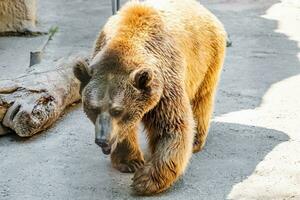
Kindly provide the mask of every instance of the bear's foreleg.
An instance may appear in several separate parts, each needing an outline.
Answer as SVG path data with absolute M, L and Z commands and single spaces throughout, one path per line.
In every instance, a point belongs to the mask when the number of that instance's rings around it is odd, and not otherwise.
M 170 114 L 167 110 L 163 118 L 156 121 L 161 124 L 155 128 L 151 127 L 148 131 L 148 135 L 151 151 L 152 149 L 152 157 L 143 167 L 137 170 L 134 176 L 132 187 L 136 194 L 143 195 L 152 195 L 163 191 L 169 188 L 178 178 L 184 172 L 192 153 L 192 146 L 194 135 L 194 123 L 191 108 L 181 110 L 180 112 L 178 108 L 174 109 L 169 107 Z M 186 106 L 178 106 L 181 107 L 190 107 L 190 103 L 186 103 Z
M 149 195 L 161 192 L 165 190 L 171 186 L 183 172 L 187 165 L 189 159 L 192 152 L 191 145 L 186 144 L 187 136 L 182 133 L 175 133 L 173 134 L 161 139 L 156 146 L 156 150 L 152 156 L 152 159 L 135 173 L 132 186 L 135 192 L 140 195 Z
M 115 149 L 112 153 L 111 156 L 111 160 L 113 167 L 124 173 L 132 173 L 136 171 L 136 170 L 144 165 L 144 160 L 143 155 L 138 144 L 137 133 L 136 127 L 135 127 L 129 131 L 126 138 L 121 141 L 123 142 L 118 143 Z

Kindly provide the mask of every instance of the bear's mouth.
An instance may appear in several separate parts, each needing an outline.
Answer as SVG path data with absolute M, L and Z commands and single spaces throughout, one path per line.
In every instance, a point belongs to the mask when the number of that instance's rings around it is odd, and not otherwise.
M 111 153 L 111 147 L 108 141 L 104 140 L 105 141 L 95 139 L 95 143 L 99 146 L 101 147 L 102 151 L 105 155 L 107 155 Z
M 111 151 L 111 148 L 109 147 L 104 147 L 103 146 L 102 151 L 105 155 L 109 155 Z

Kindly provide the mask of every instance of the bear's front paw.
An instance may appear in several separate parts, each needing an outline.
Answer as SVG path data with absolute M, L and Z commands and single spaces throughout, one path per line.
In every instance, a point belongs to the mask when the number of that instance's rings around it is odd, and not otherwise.
M 121 172 L 126 173 L 132 173 L 143 166 L 144 164 L 144 159 L 142 154 L 140 150 L 132 147 L 135 144 L 131 144 L 131 146 L 128 146 L 129 141 L 124 141 L 123 143 L 119 143 L 116 148 L 111 154 L 111 158 L 112 166 Z
M 162 174 L 158 174 L 160 173 L 154 170 L 156 169 L 150 165 L 143 165 L 145 166 L 137 170 L 133 178 L 133 182 L 131 186 L 136 194 L 139 195 L 150 195 L 155 194 L 161 192 L 169 187 L 169 182 L 166 177 Z
M 121 172 L 126 173 L 132 173 L 136 171 L 144 165 L 144 160 L 142 159 L 132 159 L 134 160 L 124 161 L 119 163 L 115 163 L 114 166 L 117 169 Z

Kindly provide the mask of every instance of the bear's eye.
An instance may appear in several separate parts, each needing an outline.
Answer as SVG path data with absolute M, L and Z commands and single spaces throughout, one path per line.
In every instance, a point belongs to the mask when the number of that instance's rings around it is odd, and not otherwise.
M 111 108 L 109 111 L 110 115 L 113 117 L 119 117 L 123 112 L 123 108 L 121 107 L 113 107 L 115 108 Z

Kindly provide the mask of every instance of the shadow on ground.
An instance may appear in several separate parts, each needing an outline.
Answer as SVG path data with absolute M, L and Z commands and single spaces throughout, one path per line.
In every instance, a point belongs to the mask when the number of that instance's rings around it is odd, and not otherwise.
M 223 23 L 233 42 L 233 46 L 228 48 L 226 60 L 223 71 L 216 100 L 215 116 L 217 116 L 231 112 L 247 109 L 253 109 L 259 106 L 262 102 L 262 98 L 267 91 L 272 85 L 285 79 L 300 73 L 300 64 L 297 56 L 299 49 L 296 42 L 289 39 L 286 35 L 276 32 L 278 25 L 278 21 L 266 19 L 262 17 L 271 6 L 281 1 L 277 0 L 260 0 L 256 1 L 252 0 L 247 0 L 242 2 L 234 0 L 213 0 L 215 1 L 202 0 L 201 2 L 220 18 Z
M 38 199 L 57 199 L 61 198 L 72 199 L 133 199 L 129 186 L 131 182 L 131 174 L 122 174 L 111 168 L 109 158 L 103 155 L 100 150 L 93 142 L 93 136 L 85 132 L 92 132 L 87 121 L 83 127 L 72 122 L 84 115 L 79 111 L 74 111 L 70 117 L 64 119 L 61 123 L 68 125 L 68 131 L 63 131 L 59 124 L 51 129 L 51 133 L 25 141 L 13 140 L 8 136 L 2 137 L 0 141 L 2 151 L 0 157 L 1 162 L 0 183 L 1 187 L 0 194 L 1 199 Z M 256 166 L 276 145 L 289 139 L 284 133 L 270 129 L 226 123 L 212 123 L 211 134 L 203 151 L 194 155 L 185 176 L 178 181 L 172 189 L 158 196 L 147 198 L 164 199 L 225 199 L 232 187 L 252 173 Z M 18 149 L 9 149 L 12 144 L 18 144 Z

